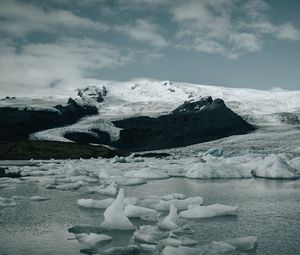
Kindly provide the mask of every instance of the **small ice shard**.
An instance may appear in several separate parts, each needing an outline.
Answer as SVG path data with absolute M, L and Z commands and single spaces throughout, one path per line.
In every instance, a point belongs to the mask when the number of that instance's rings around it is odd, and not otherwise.
M 87 190 L 91 192 L 96 192 L 103 195 L 109 195 L 113 196 L 117 194 L 118 190 L 118 186 L 115 181 L 112 181 L 108 186 L 104 187 L 105 186 L 96 187 L 92 187 Z
M 169 233 L 160 231 L 158 228 L 150 225 L 144 225 L 142 226 L 141 226 L 134 232 L 133 237 L 134 239 L 142 241 L 147 243 L 156 244 L 160 240 L 167 237 Z
M 125 186 L 130 186 L 139 185 L 147 183 L 146 180 L 145 180 L 141 178 L 134 178 L 118 177 L 120 178 L 116 178 L 115 180 L 118 185 Z
M 141 244 L 139 245 L 142 251 L 147 253 L 151 252 L 152 253 L 156 251 L 158 247 L 157 245 L 149 244 Z
M 110 163 L 127 163 L 126 158 L 122 156 L 118 157 L 120 156 L 116 156 L 110 160 Z
M 233 206 L 218 204 L 211 204 L 213 205 L 208 205 L 207 208 L 215 212 L 216 214 L 216 216 L 234 215 L 236 215 L 239 207 L 237 206 Z
M 15 206 L 19 204 L 12 198 L 8 198 L 0 197 L 0 207 L 6 207 Z
M 178 227 L 176 223 L 177 217 L 177 209 L 174 205 L 173 203 L 171 204 L 170 205 L 170 210 L 168 216 L 163 219 L 158 225 L 161 228 L 171 230 L 176 229 Z
M 248 237 L 244 237 L 229 239 L 225 240 L 225 242 L 235 247 L 239 250 L 250 250 L 254 248 L 256 244 L 257 238 L 256 236 L 246 236 Z
M 210 149 L 203 154 L 206 155 L 210 155 L 216 157 L 221 157 L 223 153 L 223 149 L 221 148 L 212 148 Z
M 164 179 L 169 178 L 169 175 L 161 171 L 152 169 L 150 168 L 144 168 L 146 169 L 138 170 L 132 170 L 124 174 L 126 175 L 123 176 L 133 178 L 152 179 Z
M 165 255 L 197 255 L 202 254 L 200 250 L 198 248 L 194 248 L 182 246 L 177 247 L 167 246 L 163 249 L 162 254 Z
M 95 208 L 104 209 L 110 206 L 114 201 L 114 199 L 112 198 L 108 198 L 106 199 L 101 200 L 87 199 L 78 199 L 77 202 L 78 205 L 85 208 Z
M 135 245 L 127 245 L 129 246 L 121 247 L 113 247 L 105 250 L 101 253 L 108 255 L 137 255 L 141 254 L 141 250 L 139 246 Z
M 115 200 L 105 211 L 104 214 L 104 221 L 102 224 L 103 227 L 110 229 L 123 229 L 121 230 L 135 229 L 134 225 L 130 222 L 124 211 L 124 190 L 120 189 L 116 199 Z
M 98 243 L 101 242 L 110 240 L 113 238 L 110 236 L 105 234 L 101 234 L 91 233 L 89 234 L 84 233 L 80 234 L 76 234 L 75 236 L 77 240 L 81 242 L 89 245 L 94 246 Z
M 82 185 L 82 182 L 74 182 L 76 183 L 72 183 L 60 184 L 55 186 L 55 189 L 60 190 L 67 191 L 71 190 L 75 190 L 79 189 Z M 47 187 L 49 187 L 48 185 Z
M 156 210 L 144 207 L 137 206 L 133 205 L 127 205 L 126 207 L 125 205 L 125 210 L 124 210 L 127 217 L 132 218 L 137 218 L 150 216 L 155 215 L 159 214 L 158 213 Z
M 208 251 L 214 254 L 221 254 L 233 251 L 237 248 L 223 241 L 219 241 L 219 242 L 214 241 L 209 244 L 205 246 Z
M 171 193 L 173 194 L 168 194 L 161 197 L 162 200 L 167 200 L 180 199 L 184 199 L 187 197 L 183 194 L 179 193 Z
M 179 210 L 183 210 L 187 209 L 189 205 L 194 204 L 196 204 L 201 205 L 203 202 L 203 198 L 201 197 L 189 197 L 191 198 L 181 199 L 175 199 L 164 201 L 166 200 L 161 200 L 152 206 L 153 208 L 158 210 L 165 211 L 169 210 L 171 204 L 175 204 L 173 205 Z
M 159 243 L 159 245 L 164 246 L 171 246 L 175 247 L 184 246 L 194 245 L 198 243 L 197 241 L 190 239 L 186 237 L 179 237 L 175 235 L 171 232 L 168 238 L 160 240 Z
M 196 206 L 186 210 L 179 213 L 180 217 L 185 218 L 193 219 L 194 218 L 207 218 L 214 217 L 216 216 L 216 212 L 210 209 L 205 206 Z
M 55 185 L 57 184 L 56 178 L 50 177 L 41 177 L 40 179 L 39 177 L 39 182 L 42 186 Z
M 38 196 L 34 196 L 30 197 L 30 200 L 35 201 L 44 201 L 49 200 L 49 198 Z

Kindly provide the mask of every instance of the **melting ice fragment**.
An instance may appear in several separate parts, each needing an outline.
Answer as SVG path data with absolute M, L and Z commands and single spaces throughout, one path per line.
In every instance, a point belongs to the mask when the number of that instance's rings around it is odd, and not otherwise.
M 141 254 L 141 250 L 139 246 L 135 245 L 127 245 L 129 246 L 121 247 L 114 247 L 107 249 L 103 251 L 103 254 L 110 255 L 136 255 Z
M 91 233 L 89 234 L 84 233 L 80 234 L 76 234 L 75 236 L 77 240 L 81 242 L 89 245 L 94 246 L 98 243 L 101 242 L 110 240 L 113 238 L 110 236 L 105 234 L 101 234 Z
M 115 200 L 105 211 L 104 214 L 104 221 L 102 224 L 103 227 L 110 229 L 121 229 L 125 230 L 130 229 L 135 229 L 134 225 L 130 222 L 124 211 L 124 190 L 120 189 L 116 199 Z
M 174 205 L 173 203 L 171 204 L 170 205 L 170 210 L 168 216 L 163 219 L 158 225 L 161 228 L 171 230 L 176 229 L 178 227 L 176 223 L 177 215 L 177 209 Z
M 117 194 L 118 190 L 118 186 L 115 181 L 112 181 L 108 186 L 104 187 L 105 186 L 96 187 L 92 187 L 87 190 L 91 192 L 96 192 L 103 195 L 112 195 L 112 196 Z
M 156 210 L 144 207 L 137 206 L 133 205 L 127 205 L 125 208 L 125 215 L 130 218 L 137 218 L 150 216 L 159 214 Z
M 256 244 L 257 238 L 256 236 L 246 236 L 248 237 L 244 237 L 229 239 L 225 240 L 225 242 L 235 247 L 240 250 L 250 250 L 254 248 Z
M 191 218 L 189 219 L 198 218 L 204 218 L 215 217 L 216 215 L 216 213 L 212 210 L 208 208 L 205 206 L 196 206 L 192 208 L 184 211 L 180 212 L 180 217 L 185 218 Z
M 13 198 L 8 198 L 0 197 L 0 207 L 6 207 L 15 206 L 19 204 L 15 201 L 15 199 Z
M 183 199 L 173 199 L 165 201 L 166 200 L 161 200 L 152 206 L 154 207 L 152 208 L 163 211 L 168 211 L 170 207 L 171 204 L 175 204 L 173 205 L 179 210 L 183 210 L 187 209 L 189 205 L 193 205 L 196 204 L 201 205 L 203 202 L 203 198 L 201 197 L 189 197 L 191 198 Z
M 34 196 L 30 197 L 30 200 L 35 201 L 44 201 L 49 200 L 49 198 L 38 196 Z
M 149 225 L 144 225 L 142 226 L 141 226 L 134 232 L 133 237 L 134 239 L 142 241 L 147 243 L 156 244 L 160 240 L 167 237 L 169 233 L 160 231 L 157 227 Z
M 167 246 L 163 249 L 162 254 L 165 255 L 197 255 L 201 254 L 198 248 L 194 248 L 182 246 L 177 247 Z

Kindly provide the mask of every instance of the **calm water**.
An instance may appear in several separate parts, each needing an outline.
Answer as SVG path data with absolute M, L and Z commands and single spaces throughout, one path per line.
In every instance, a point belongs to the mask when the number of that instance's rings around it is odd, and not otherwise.
M 180 192 L 190 196 L 200 195 L 204 198 L 205 204 L 218 203 L 240 206 L 240 210 L 237 217 L 229 216 L 203 220 L 196 220 L 188 221 L 196 232 L 189 237 L 198 240 L 200 244 L 206 244 L 215 240 L 219 241 L 229 238 L 253 235 L 258 236 L 258 245 L 256 250 L 249 253 L 262 255 L 273 254 L 300 254 L 300 194 L 298 189 L 285 186 L 286 181 L 278 180 L 249 179 L 239 180 L 193 180 L 182 178 L 171 178 L 171 179 L 152 181 L 144 185 L 125 188 L 125 196 L 134 196 L 162 195 L 170 193 Z M 0 195 L 5 197 L 15 195 L 24 196 L 19 206 L 6 208 L 0 211 L 0 254 L 15 255 L 69 254 L 76 255 L 85 247 L 76 240 L 73 235 L 66 230 L 75 225 L 94 225 L 99 226 L 103 220 L 103 210 L 89 209 L 80 209 L 76 204 L 77 198 L 94 198 L 99 199 L 104 197 L 88 194 L 84 190 L 72 191 L 47 190 L 34 183 L 28 183 L 18 184 L 14 187 L 0 190 Z M 100 249 L 116 246 L 122 246 L 133 242 L 131 238 L 132 232 L 115 231 L 109 234 L 113 236 L 113 241 L 99 246 Z M 38 195 L 50 198 L 50 200 L 41 202 L 30 201 L 29 196 Z M 137 224 L 141 222 L 132 221 Z

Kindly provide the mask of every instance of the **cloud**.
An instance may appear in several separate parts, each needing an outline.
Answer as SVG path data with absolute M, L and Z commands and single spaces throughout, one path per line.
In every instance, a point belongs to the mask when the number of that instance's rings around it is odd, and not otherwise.
M 1 20 L 0 27 L 0 31 L 14 36 L 20 37 L 25 35 L 31 32 L 45 32 L 49 33 L 58 32 L 65 28 L 66 31 L 70 30 L 74 32 L 84 29 L 85 30 L 103 31 L 108 29 L 107 25 L 97 21 L 93 21 L 87 18 L 78 16 L 73 13 L 69 11 L 60 9 L 58 10 L 45 11 L 45 10 L 37 6 L 29 4 L 25 4 L 15 1 L 7 1 L 5 0 L 1 2 L 0 15 Z
M 263 49 L 264 42 L 268 40 L 267 36 L 272 37 L 278 40 L 295 41 L 300 41 L 300 31 L 293 23 L 275 24 L 269 19 L 267 14 L 271 7 L 265 1 L 261 0 L 242 1 L 240 0 L 226 0 L 222 1 L 214 0 L 204 0 L 200 1 L 194 0 L 190 0 L 179 3 L 171 8 L 170 8 L 173 21 L 178 24 L 178 29 L 176 37 L 179 42 L 177 46 L 185 49 L 212 54 L 218 54 L 233 59 L 235 59 L 244 54 L 249 53 L 258 52 Z
M 146 43 L 159 48 L 168 46 L 168 43 L 164 37 L 160 34 L 159 33 L 159 26 L 144 19 L 137 19 L 134 24 L 126 25 L 119 25 L 115 26 L 115 30 L 124 34 L 135 40 Z
M 131 54 L 124 54 L 124 52 L 109 45 L 86 39 L 68 38 L 70 39 L 62 39 L 54 43 L 40 43 L 25 45 L 19 53 L 15 48 L 5 44 L 0 46 L 0 52 L 1 56 L 0 63 L 0 83 L 3 88 L 2 93 L 9 93 L 20 94 L 27 94 L 31 93 L 52 87 L 68 88 L 73 88 L 79 85 L 80 80 L 87 77 L 91 77 L 91 72 L 106 68 L 112 68 L 125 65 L 131 62 L 132 58 Z

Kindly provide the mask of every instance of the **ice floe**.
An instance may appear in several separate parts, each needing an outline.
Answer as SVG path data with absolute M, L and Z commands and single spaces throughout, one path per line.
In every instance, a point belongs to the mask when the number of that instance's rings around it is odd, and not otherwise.
M 19 204 L 20 203 L 16 202 L 14 198 L 10 198 L 0 197 L 0 207 L 6 207 L 15 206 Z

